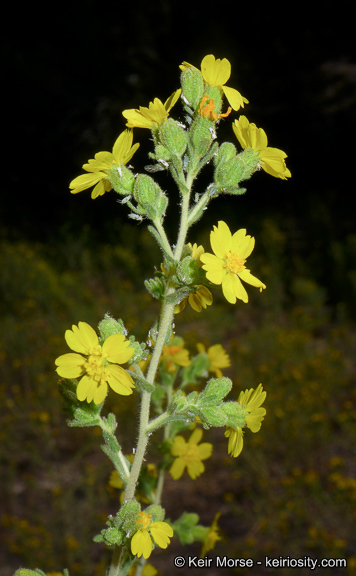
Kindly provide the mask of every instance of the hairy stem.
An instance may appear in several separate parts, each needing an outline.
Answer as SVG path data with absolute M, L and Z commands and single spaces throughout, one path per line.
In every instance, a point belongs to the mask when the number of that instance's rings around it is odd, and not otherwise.
M 135 456 L 130 472 L 130 476 L 125 490 L 124 501 L 134 498 L 136 485 L 140 474 L 148 442 L 148 427 L 150 410 L 151 392 L 144 391 L 142 394 L 138 442 L 136 447 Z M 165 300 L 162 305 L 162 309 L 160 317 L 158 335 L 147 374 L 146 379 L 150 384 L 154 383 L 163 348 L 173 321 L 175 304 L 170 304 Z M 192 177 L 188 174 L 186 180 L 186 188 L 182 190 L 181 219 L 177 242 L 173 254 L 175 258 L 178 262 L 181 258 L 189 226 L 188 220 L 190 196 L 190 192 L 192 183 Z M 110 569 L 109 576 L 119 576 L 120 572 L 120 557 L 118 549 L 115 549 L 113 560 Z M 169 242 L 161 226 L 158 231 L 165 244 Z M 168 283 L 166 297 L 173 293 L 175 288 Z M 161 480 L 160 493 L 163 487 L 163 476 Z M 172 253 L 170 246 L 169 248 L 170 253 Z

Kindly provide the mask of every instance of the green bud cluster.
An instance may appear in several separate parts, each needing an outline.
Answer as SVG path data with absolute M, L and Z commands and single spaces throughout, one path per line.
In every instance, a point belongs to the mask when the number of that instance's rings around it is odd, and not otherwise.
M 127 535 L 132 536 L 135 531 L 137 531 L 137 517 L 142 508 L 135 498 L 124 503 L 115 517 L 110 517 L 106 523 L 108 528 L 101 530 L 100 534 L 94 537 L 94 542 L 103 542 L 109 546 L 123 544 L 127 538 Z
M 252 174 L 257 168 L 259 161 L 259 156 L 257 151 L 250 149 L 245 150 L 238 155 L 234 145 L 230 143 L 226 142 L 220 146 L 217 154 L 214 158 L 215 169 L 214 176 L 214 186 L 217 193 L 224 193 L 237 195 L 245 192 L 245 189 L 239 188 L 239 182 L 246 179 L 250 178 Z
M 132 538 L 139 528 L 137 521 L 141 510 L 141 506 L 137 500 L 134 498 L 124 503 L 115 517 L 110 517 L 105 524 L 109 527 L 102 530 L 99 534 L 94 537 L 94 542 L 104 542 L 107 546 L 119 545 L 125 543 Z M 152 515 L 152 521 L 161 521 L 164 519 L 165 513 L 164 509 L 158 505 L 150 505 L 145 509 L 145 513 Z
M 136 178 L 133 191 L 133 195 L 137 203 L 136 209 L 130 204 L 129 204 L 136 214 L 147 216 L 149 218 L 154 221 L 157 219 L 162 220 L 164 216 L 168 203 L 167 197 L 153 178 L 148 175 L 143 174 L 139 174 Z
M 230 391 L 232 387 L 232 383 L 229 378 L 223 377 L 218 379 L 211 379 L 201 393 L 193 392 L 186 396 L 182 395 L 181 391 L 176 392 L 168 409 L 173 414 L 179 416 L 185 414 L 189 417 L 194 416 L 199 418 L 202 422 L 204 428 L 228 426 L 236 428 L 245 426 L 247 413 L 246 409 L 236 402 L 224 402 L 223 399 Z
M 172 525 L 173 530 L 175 535 L 179 540 L 182 545 L 191 544 L 195 542 L 202 542 L 205 540 L 207 533 L 209 529 L 199 524 L 199 515 L 195 513 L 184 512 Z

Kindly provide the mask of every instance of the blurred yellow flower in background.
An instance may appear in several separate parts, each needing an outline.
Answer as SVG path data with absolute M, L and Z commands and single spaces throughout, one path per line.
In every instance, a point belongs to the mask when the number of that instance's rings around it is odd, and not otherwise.
M 212 550 L 215 546 L 217 541 L 222 539 L 218 532 L 218 526 L 217 522 L 221 514 L 217 513 L 214 517 L 213 521 L 211 525 L 208 529 L 206 536 L 204 540 L 200 556 L 202 558 L 204 558 L 208 551 Z
M 179 341 L 183 339 L 176 338 L 172 338 L 170 342 L 163 346 L 162 354 L 160 360 L 166 371 L 172 374 L 176 371 L 178 366 L 182 366 L 182 367 L 190 365 L 191 361 L 189 358 L 189 351 L 184 348 L 184 343 Z
M 209 347 L 207 352 L 204 345 L 200 343 L 197 343 L 197 348 L 200 353 L 206 353 L 208 357 L 209 363 L 209 371 L 214 372 L 217 377 L 221 378 L 223 374 L 222 373 L 221 368 L 225 368 L 231 365 L 229 356 L 224 349 L 221 344 L 216 344 Z
M 211 443 L 203 443 L 199 445 L 199 443 L 203 435 L 202 429 L 195 429 L 187 443 L 182 436 L 178 435 L 174 438 L 171 448 L 172 455 L 176 457 L 169 471 L 173 478 L 177 480 L 182 476 L 186 467 L 189 475 L 193 480 L 204 472 L 205 467 L 202 461 L 209 458 L 211 456 L 213 447 Z

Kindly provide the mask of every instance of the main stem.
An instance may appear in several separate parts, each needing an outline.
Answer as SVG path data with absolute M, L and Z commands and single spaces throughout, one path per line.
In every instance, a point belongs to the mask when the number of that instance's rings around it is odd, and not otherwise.
M 142 395 L 141 405 L 139 435 L 134 459 L 130 473 L 130 476 L 125 490 L 124 501 L 128 501 L 134 497 L 136 485 L 138 480 L 147 446 L 148 442 L 148 436 L 147 429 L 149 420 L 151 393 L 144 391 Z M 146 378 L 149 383 L 154 383 L 159 362 L 167 336 L 172 324 L 174 312 L 175 304 L 169 304 L 165 298 L 160 317 L 158 335 Z M 186 181 L 186 185 L 189 191 L 182 194 L 181 218 L 179 232 L 176 246 L 174 250 L 174 257 L 176 261 L 180 261 L 185 243 L 188 230 L 188 219 L 190 196 L 190 192 L 192 180 L 188 173 Z M 108 576 L 118 576 L 120 572 L 120 553 L 116 547 Z M 176 288 L 168 285 L 166 293 L 166 297 L 173 293 Z

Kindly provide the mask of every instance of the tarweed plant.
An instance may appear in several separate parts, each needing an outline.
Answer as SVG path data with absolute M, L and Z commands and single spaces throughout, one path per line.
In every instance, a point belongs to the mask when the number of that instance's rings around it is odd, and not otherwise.
M 128 217 L 138 222 L 144 221 L 163 254 L 153 277 L 144 281 L 146 289 L 161 305 L 160 314 L 142 343 L 125 329 L 125 318 L 115 319 L 106 313 L 96 330 L 81 319 L 64 333 L 68 349 L 55 361 L 60 387 L 72 427 L 100 427 L 103 439 L 102 449 L 111 461 L 114 469 L 109 483 L 122 490 L 121 505 L 93 541 L 105 543 L 114 552 L 107 576 L 154 574 L 156 569 L 146 563 L 156 547 L 166 549 L 173 537 L 182 544 L 201 542 L 203 556 L 220 540 L 217 510 L 210 527 L 200 524 L 198 515 L 182 510 L 177 518 L 167 518 L 162 503 L 165 476 L 169 474 L 177 482 L 185 473 L 194 481 L 205 472 L 204 462 L 212 456 L 213 445 L 204 439 L 204 431 L 214 427 L 221 428 L 227 439 L 227 451 L 234 459 L 242 452 L 245 429 L 257 433 L 267 412 L 263 406 L 266 394 L 261 383 L 250 389 L 236 391 L 231 380 L 223 375 L 223 370 L 230 366 L 230 358 L 220 343 L 213 342 L 208 349 L 198 341 L 196 355 L 191 356 L 182 337 L 175 332 L 175 324 L 188 305 L 198 314 L 213 304 L 213 289 L 220 289 L 230 305 L 249 302 L 246 284 L 264 291 L 266 285 L 247 268 L 247 261 L 255 246 L 255 240 L 245 229 L 231 230 L 227 222 L 217 221 L 210 235 L 210 249 L 188 242 L 188 232 L 209 207 L 213 199 L 224 194 L 238 196 L 247 190 L 240 185 L 260 169 L 277 178 L 286 179 L 292 175 L 285 164 L 286 153 L 267 146 L 267 134 L 242 115 L 232 121 L 232 142 L 218 143 L 217 133 L 220 122 L 225 122 L 249 102 L 236 89 L 226 85 L 231 75 L 230 61 L 209 55 L 202 60 L 200 69 L 186 62 L 181 63 L 181 86 L 164 103 L 156 97 L 147 107 L 123 110 L 127 128 L 118 136 L 111 152 L 99 152 L 83 166 L 85 172 L 69 184 L 73 194 L 92 188 L 91 197 L 95 199 L 112 190 L 119 196 L 118 202 L 129 211 Z M 132 438 L 132 455 L 124 454 L 119 440 L 125 433 L 113 412 L 105 415 L 104 406 L 109 390 L 120 397 L 135 394 L 140 402 L 137 442 Z M 169 241 L 165 226 L 165 217 L 170 197 L 154 179 L 154 174 L 161 171 L 169 172 L 179 193 L 180 211 L 177 237 L 174 245 Z M 148 130 L 154 146 L 144 173 L 136 174 L 130 164 L 140 143 L 133 143 L 134 134 L 145 135 L 143 130 Z M 201 171 L 209 164 L 213 167 L 212 182 L 200 192 L 196 180 Z M 149 463 L 148 446 L 158 442 L 160 460 L 157 464 Z M 40 569 L 19 568 L 17 576 L 44 575 Z M 179 99 L 184 112 L 179 120 L 172 119 Z M 70 567 L 62 572 L 68 576 Z

